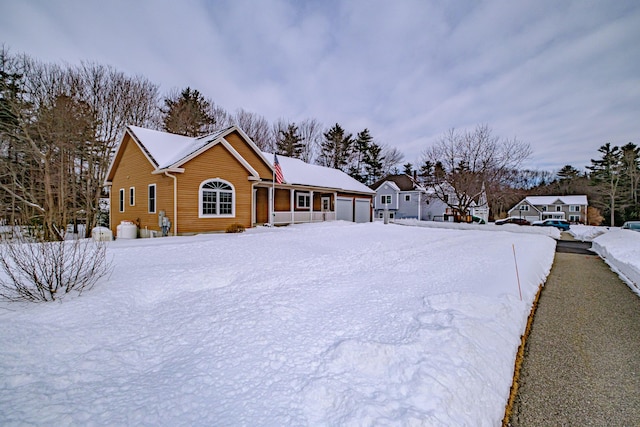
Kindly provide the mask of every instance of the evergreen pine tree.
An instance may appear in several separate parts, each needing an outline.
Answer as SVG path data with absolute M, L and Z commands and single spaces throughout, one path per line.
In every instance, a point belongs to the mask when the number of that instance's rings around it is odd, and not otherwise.
M 211 107 L 211 102 L 206 99 L 198 90 L 193 90 L 188 87 L 179 94 L 164 99 L 165 108 L 161 110 L 163 114 L 163 126 L 165 131 L 181 135 L 195 137 L 205 135 L 214 131 L 215 121 Z
M 364 130 L 358 133 L 353 145 L 353 157 L 351 166 L 349 168 L 349 175 L 363 183 L 367 183 L 367 174 L 365 168 L 365 159 L 370 146 L 374 138 L 370 134 L 369 130 L 365 128 Z
M 375 143 L 371 143 L 369 147 L 365 156 L 364 161 L 365 165 L 365 169 L 367 177 L 366 183 L 370 185 L 375 182 L 382 178 L 384 162 L 385 158 L 382 154 L 382 147 Z
M 304 151 L 305 146 L 303 142 L 297 126 L 293 123 L 288 125 L 287 130 L 280 130 L 278 139 L 276 143 L 276 149 L 278 154 L 294 158 L 301 158 Z
M 352 134 L 346 134 L 344 129 L 337 123 L 333 127 L 323 134 L 325 139 L 321 144 L 320 153 L 318 160 L 319 164 L 341 170 L 344 170 L 351 158 L 353 141 Z
M 591 184 L 596 187 L 603 199 L 603 207 L 609 212 L 609 225 L 613 226 L 616 223 L 615 218 L 617 204 L 620 198 L 619 187 L 622 169 L 622 152 L 618 146 L 612 146 L 609 142 L 597 149 L 602 155 L 601 159 L 591 159 L 592 166 L 586 166 L 591 172 L 590 176 Z

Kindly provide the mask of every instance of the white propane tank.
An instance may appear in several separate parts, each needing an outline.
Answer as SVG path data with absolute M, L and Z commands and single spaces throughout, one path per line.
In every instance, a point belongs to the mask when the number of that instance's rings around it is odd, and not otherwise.
M 113 238 L 112 231 L 108 228 L 99 226 L 92 229 L 92 239 L 95 241 L 109 241 L 113 240 Z
M 117 227 L 117 238 L 130 239 L 135 239 L 137 236 L 137 226 L 131 221 L 123 220 Z

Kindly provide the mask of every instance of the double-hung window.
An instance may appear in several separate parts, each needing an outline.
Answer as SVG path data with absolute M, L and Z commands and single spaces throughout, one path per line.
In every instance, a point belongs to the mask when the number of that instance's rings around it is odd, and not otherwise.
M 569 211 L 572 212 L 580 212 L 580 206 L 578 205 L 570 205 L 570 207 Z
M 125 189 L 123 188 L 122 187 L 119 191 L 119 212 L 124 212 L 125 210 Z
M 229 183 L 222 180 L 216 179 L 203 182 L 200 187 L 199 198 L 199 217 L 231 217 L 235 216 L 235 192 L 233 186 Z
M 306 209 L 310 208 L 310 193 L 297 193 L 296 198 L 296 207 L 299 208 Z
M 156 213 L 156 184 L 150 184 L 148 187 L 148 213 Z
M 391 203 L 391 195 L 381 195 L 381 204 L 386 205 L 390 205 Z
M 130 187 L 129 192 L 129 205 L 131 206 L 135 206 L 135 187 Z

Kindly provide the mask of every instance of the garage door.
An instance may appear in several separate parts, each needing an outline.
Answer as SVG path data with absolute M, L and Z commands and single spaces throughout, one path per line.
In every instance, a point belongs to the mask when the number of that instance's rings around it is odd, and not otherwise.
M 360 223 L 370 222 L 370 201 L 367 199 L 355 199 L 355 222 Z
M 338 197 L 336 200 L 336 219 L 341 220 L 353 222 L 353 198 Z

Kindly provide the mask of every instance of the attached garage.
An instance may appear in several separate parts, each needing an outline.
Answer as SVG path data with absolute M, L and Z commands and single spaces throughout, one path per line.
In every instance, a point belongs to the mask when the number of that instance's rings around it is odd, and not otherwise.
M 354 210 L 353 209 L 353 198 L 343 197 L 336 197 L 336 220 L 342 220 L 352 222 L 354 217 L 353 214 Z
M 355 201 L 355 223 L 365 223 L 371 221 L 371 208 L 370 210 L 371 203 L 369 199 L 361 199 L 357 198 Z

